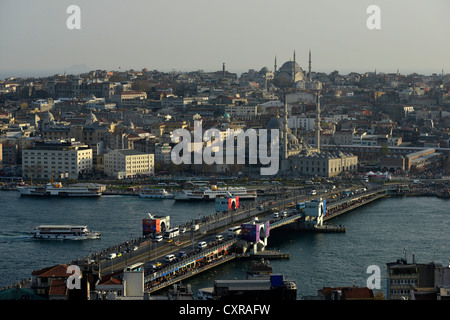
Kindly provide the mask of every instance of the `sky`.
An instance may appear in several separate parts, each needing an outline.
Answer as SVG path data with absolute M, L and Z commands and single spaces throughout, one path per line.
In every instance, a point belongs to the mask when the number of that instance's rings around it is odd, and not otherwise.
M 273 70 L 276 55 L 278 68 L 296 54 L 296 61 L 304 70 L 308 70 L 308 51 L 312 52 L 312 71 L 329 73 L 337 69 L 342 74 L 371 71 L 432 74 L 441 72 L 450 73 L 450 43 L 448 36 L 450 29 L 450 0 L 444 0 L 270 0 L 82 0 L 0 0 L 0 79 L 10 76 L 45 75 L 60 73 L 78 73 L 91 70 L 104 69 L 113 71 L 145 68 L 162 71 L 220 71 L 224 62 L 228 71 L 240 74 L 251 69 L 260 70 L 263 66 Z M 380 7 L 380 30 L 367 29 L 366 22 L 371 15 L 365 11 L 371 4 Z M 70 4 L 80 7 L 80 30 L 70 30 L 65 23 L 71 14 L 66 12 Z

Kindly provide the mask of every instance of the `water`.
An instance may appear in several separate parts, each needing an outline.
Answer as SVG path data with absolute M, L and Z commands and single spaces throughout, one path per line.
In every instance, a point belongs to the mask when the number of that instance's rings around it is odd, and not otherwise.
M 381 270 L 381 293 L 386 294 L 386 263 L 405 257 L 403 251 L 405 247 L 408 260 L 412 260 L 412 253 L 418 263 L 438 262 L 446 266 L 450 260 L 449 231 L 448 207 L 450 200 L 429 197 L 405 198 L 388 198 L 380 200 L 332 220 L 331 224 L 343 224 L 346 228 L 346 233 L 326 234 L 302 234 L 272 230 L 268 247 L 290 253 L 290 260 L 271 260 L 274 273 L 284 274 L 286 278 L 296 281 L 298 289 L 298 298 L 317 294 L 317 290 L 327 286 L 365 286 L 369 274 L 365 273 L 370 265 L 377 265 Z M 33 270 L 60 263 L 66 263 L 74 259 L 99 251 L 141 235 L 141 220 L 148 217 L 147 211 L 158 215 L 170 215 L 172 225 L 183 224 L 204 215 L 214 214 L 214 203 L 177 203 L 172 200 L 155 200 L 121 196 L 105 196 L 98 199 L 46 199 L 20 198 L 17 192 L 0 192 L 0 287 L 28 278 Z M 102 232 L 102 238 L 98 240 L 71 242 L 36 241 L 28 239 L 31 226 L 46 224 L 86 224 L 90 229 Z M 243 269 L 249 267 L 250 261 L 234 261 L 202 274 L 185 282 L 191 284 L 194 290 L 213 285 L 213 279 L 243 279 Z

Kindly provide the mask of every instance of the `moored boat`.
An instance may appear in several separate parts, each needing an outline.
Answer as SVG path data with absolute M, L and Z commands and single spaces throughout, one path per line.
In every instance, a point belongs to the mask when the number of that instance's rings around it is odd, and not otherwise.
M 59 181 L 54 183 L 49 183 L 46 185 L 35 185 L 18 187 L 17 189 L 21 196 L 27 196 L 50 197 L 100 197 L 102 194 L 101 188 L 97 186 L 64 186 Z
M 144 198 L 163 199 L 173 199 L 174 197 L 174 195 L 166 190 L 164 189 L 152 189 L 148 188 L 150 189 L 142 189 L 139 194 L 139 197 Z
M 242 200 L 251 199 L 257 199 L 257 194 L 256 190 L 248 190 L 247 188 L 243 187 L 217 188 L 216 186 L 212 186 L 212 188 L 202 188 L 191 190 L 181 190 L 180 192 L 174 193 L 174 199 L 177 201 L 214 201 L 218 197 L 222 197 L 230 195 L 234 197 L 238 197 Z

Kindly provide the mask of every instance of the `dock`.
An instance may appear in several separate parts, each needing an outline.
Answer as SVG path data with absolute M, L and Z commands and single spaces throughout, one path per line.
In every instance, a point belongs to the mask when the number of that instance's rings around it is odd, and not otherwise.
M 242 255 L 238 256 L 238 258 L 260 259 L 262 258 L 265 259 L 269 260 L 274 259 L 282 259 L 282 260 L 290 258 L 290 254 L 276 250 L 265 250 L 260 252 Z

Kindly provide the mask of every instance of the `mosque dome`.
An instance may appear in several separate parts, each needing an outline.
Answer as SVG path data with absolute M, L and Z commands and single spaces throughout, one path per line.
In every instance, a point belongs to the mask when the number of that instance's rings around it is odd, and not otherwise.
M 268 123 L 267 122 L 266 129 L 278 129 L 282 130 L 284 128 L 284 124 L 282 119 L 278 117 L 271 119 Z
M 259 74 L 264 75 L 267 73 L 271 72 L 270 71 L 267 67 L 263 67 L 259 72 Z
M 303 71 L 301 67 L 296 62 L 292 61 L 287 61 L 280 67 L 279 71 L 282 72 L 286 72 L 290 74 L 292 74 L 293 69 L 294 70 L 296 74 L 301 73 L 303 76 Z
M 287 134 L 288 143 L 294 144 L 298 144 L 298 140 L 296 136 L 294 134 L 290 133 Z
M 43 123 L 48 123 L 52 121 L 54 121 L 54 117 L 53 114 L 48 111 L 44 116 L 43 121 L 45 122 Z
M 86 125 L 88 125 L 93 124 L 98 121 L 96 115 L 91 112 L 87 115 L 86 119 L 86 123 L 85 121 Z
M 274 82 L 277 86 L 282 87 L 292 86 L 294 84 L 305 79 L 305 74 L 301 67 L 294 61 L 287 61 L 280 67 L 275 76 Z

